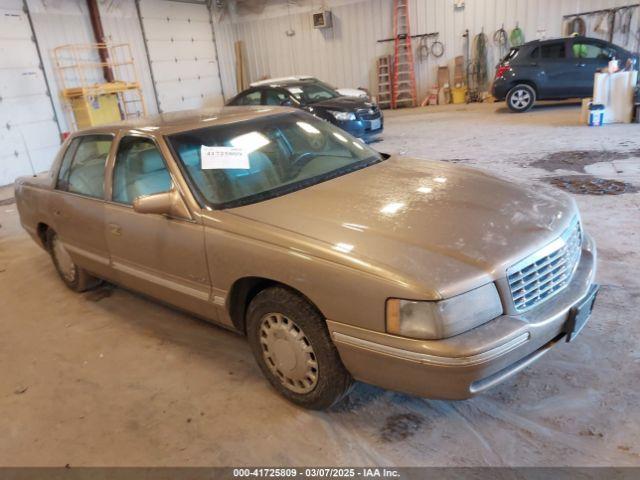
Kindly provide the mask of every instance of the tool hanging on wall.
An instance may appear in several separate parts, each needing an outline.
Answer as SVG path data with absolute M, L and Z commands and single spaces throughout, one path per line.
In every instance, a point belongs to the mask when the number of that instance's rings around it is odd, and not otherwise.
M 436 58 L 440 58 L 444 53 L 444 44 L 438 40 L 432 41 L 431 46 L 428 43 L 429 38 L 437 37 L 438 33 L 434 34 L 427 34 L 419 36 L 420 38 L 417 50 L 417 55 L 418 59 L 422 62 L 428 60 L 429 56 L 432 56 Z M 417 36 L 413 36 L 414 38 Z
M 621 10 L 620 21 L 620 32 L 626 37 L 624 42 L 627 46 L 629 43 L 631 31 L 631 24 L 633 19 L 634 9 L 632 8 L 628 8 Z
M 474 77 L 476 89 L 480 92 L 485 90 L 488 78 L 488 65 L 487 52 L 488 54 L 487 46 L 488 40 L 483 28 L 481 33 L 476 35 L 474 39 L 473 51 L 474 57 L 473 61 Z
M 586 35 L 586 24 L 583 18 L 579 16 L 576 16 L 567 23 L 566 33 L 568 37 L 575 34 L 582 36 Z
M 472 81 L 473 79 L 472 67 L 471 54 L 471 42 L 470 33 L 468 29 L 466 29 L 463 35 L 465 46 L 465 60 L 464 58 L 465 68 L 466 82 L 467 88 L 465 96 L 465 102 L 468 103 L 476 102 L 478 98 L 478 93 Z
M 516 26 L 511 32 L 509 37 L 510 43 L 512 47 L 517 47 L 521 45 L 525 42 L 525 38 L 523 30 L 519 27 L 519 23 L 516 21 Z
M 415 107 L 417 97 L 413 55 L 409 23 L 409 13 L 408 0 L 394 0 L 394 55 L 393 72 L 392 95 L 391 107 L 396 108 L 401 105 Z
M 613 42 L 615 33 L 620 32 L 625 35 L 624 46 L 630 47 L 629 43 L 631 39 L 631 25 L 633 14 L 636 9 L 640 7 L 640 3 L 635 3 L 613 8 L 602 9 L 564 15 L 563 20 L 568 22 L 567 27 L 567 34 L 577 33 L 580 35 L 588 35 L 589 31 L 585 18 L 594 19 L 595 26 L 592 31 L 601 35 L 606 35 L 609 42 Z M 582 24 L 574 24 L 579 19 Z M 636 35 L 640 34 L 640 28 L 639 26 Z M 640 38 L 636 36 L 636 40 L 640 42 Z
M 500 59 L 504 58 L 509 49 L 508 40 L 508 35 L 505 29 L 503 24 L 500 29 L 496 30 L 493 35 L 493 40 L 494 44 L 498 47 L 499 55 Z

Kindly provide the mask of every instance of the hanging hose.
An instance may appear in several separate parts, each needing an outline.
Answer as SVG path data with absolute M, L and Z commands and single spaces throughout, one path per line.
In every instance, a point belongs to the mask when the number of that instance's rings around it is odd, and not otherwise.
M 509 38 L 510 42 L 513 47 L 517 47 L 523 44 L 525 40 L 524 34 L 521 28 L 516 23 L 516 27 L 512 30 L 510 35 Z
M 429 47 L 427 43 L 428 37 L 424 36 L 420 38 L 417 49 L 417 56 L 420 62 L 427 61 L 430 53 Z
M 584 36 L 586 32 L 586 25 L 584 19 L 579 16 L 576 16 L 570 20 L 567 24 L 567 36 L 570 36 L 574 34 L 577 34 L 581 36 Z
M 434 41 L 431 46 L 430 49 L 431 55 L 432 55 L 437 58 L 441 57 L 444 53 L 444 45 L 442 42 L 438 41 Z
M 487 60 L 487 46 L 488 40 L 486 35 L 483 32 L 475 36 L 474 41 L 474 59 L 473 64 L 477 89 L 481 91 L 485 88 L 488 79 Z
M 498 47 L 500 59 L 504 58 L 508 50 L 508 35 L 506 31 L 503 26 L 494 32 L 493 36 L 493 40 L 494 44 Z

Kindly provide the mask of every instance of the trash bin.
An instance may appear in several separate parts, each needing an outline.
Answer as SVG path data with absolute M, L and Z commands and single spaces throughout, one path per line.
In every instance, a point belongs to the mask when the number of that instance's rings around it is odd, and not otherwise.
M 589 107 L 589 123 L 588 121 L 589 126 L 602 126 L 604 122 L 605 106 L 601 104 L 590 104 Z

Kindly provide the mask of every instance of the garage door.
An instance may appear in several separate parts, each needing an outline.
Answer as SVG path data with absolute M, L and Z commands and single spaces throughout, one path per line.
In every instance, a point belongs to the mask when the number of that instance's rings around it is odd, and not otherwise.
M 60 136 L 48 92 L 29 21 L 21 0 L 2 0 L 0 7 L 0 56 L 2 63 L 0 70 L 0 186 L 12 183 L 17 176 L 43 171 L 48 169 L 59 147 Z
M 215 46 L 210 22 L 209 11 L 205 5 L 153 0 L 141 0 L 140 5 L 140 14 L 149 55 L 150 64 L 158 98 L 160 111 L 165 112 L 213 106 L 221 106 L 223 102 Z

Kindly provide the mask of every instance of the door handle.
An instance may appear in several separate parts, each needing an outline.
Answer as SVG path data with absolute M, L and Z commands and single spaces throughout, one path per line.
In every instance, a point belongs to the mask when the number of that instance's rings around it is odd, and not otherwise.
M 577 65 L 578 67 L 582 67 L 582 68 L 586 67 L 586 64 L 584 63 L 578 63 Z
M 109 224 L 109 229 L 112 235 L 121 236 L 122 232 L 121 228 L 119 225 L 112 223 Z

